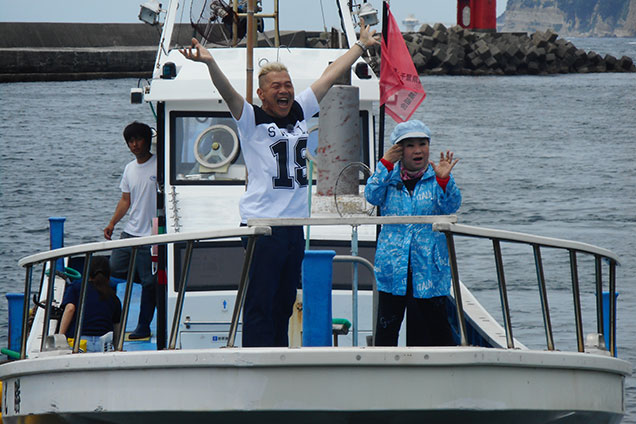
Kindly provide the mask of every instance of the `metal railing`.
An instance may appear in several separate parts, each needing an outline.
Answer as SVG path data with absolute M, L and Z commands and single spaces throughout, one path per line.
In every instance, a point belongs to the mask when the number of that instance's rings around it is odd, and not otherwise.
M 257 236 L 271 235 L 271 226 L 321 225 L 334 226 L 348 225 L 352 227 L 352 252 L 357 252 L 357 227 L 362 225 L 409 224 L 432 224 L 433 230 L 444 234 L 447 242 L 461 343 L 468 345 L 454 237 L 461 236 L 492 240 L 505 331 L 508 349 L 515 348 L 501 248 L 501 242 L 527 244 L 533 249 L 548 351 L 555 349 L 541 251 L 543 247 L 561 249 L 569 252 L 578 352 L 584 352 L 584 347 L 577 259 L 577 254 L 581 253 L 593 256 L 595 261 L 595 271 L 597 326 L 598 334 L 604 335 L 602 260 L 609 262 L 609 298 L 614 300 L 616 293 L 616 266 L 619 262 L 618 256 L 611 251 L 583 243 L 519 233 L 456 224 L 457 217 L 452 216 L 420 216 L 340 218 L 272 219 L 253 219 L 248 222 L 248 227 L 188 233 L 160 235 L 86 244 L 52 250 L 23 258 L 17 263 L 26 268 L 20 359 L 26 358 L 27 330 L 33 266 L 43 264 L 40 288 L 42 292 L 46 265 L 49 264 L 49 271 L 41 347 L 43 351 L 46 337 L 49 333 L 56 265 L 57 259 L 85 254 L 74 340 L 80 340 L 90 260 L 95 252 L 108 251 L 119 248 L 129 247 L 133 249 L 129 266 L 120 325 L 122 329 L 116 342 L 115 350 L 122 351 L 132 291 L 132 279 L 137 249 L 143 246 L 170 244 L 186 242 L 186 251 L 170 334 L 169 348 L 175 350 L 194 245 L 199 241 L 243 237 L 247 237 L 248 241 L 231 322 L 227 345 L 233 348 L 239 321 L 249 282 L 248 275 Z M 615 356 L 616 307 L 614 301 L 609 301 L 609 351 Z M 354 280 L 352 287 L 354 346 L 357 345 L 357 285 Z M 371 270 L 371 263 L 355 255 L 336 257 L 336 262 L 352 262 L 355 268 L 359 263 Z M 79 352 L 79 342 L 73 345 L 73 353 Z
M 519 243 L 531 246 L 533 250 L 547 347 L 548 351 L 555 349 L 546 284 L 541 253 L 541 247 L 560 249 L 569 252 L 573 297 L 578 351 L 583 353 L 585 349 L 584 343 L 577 259 L 577 254 L 581 253 L 593 256 L 595 261 L 597 333 L 604 336 L 602 260 L 609 262 L 609 351 L 615 357 L 616 309 L 614 300 L 616 293 L 616 267 L 620 259 L 611 251 L 588 244 L 553 238 L 535 236 L 527 234 L 448 223 L 434 223 L 433 229 L 445 234 L 449 252 L 453 288 L 456 296 L 457 314 L 462 345 L 467 345 L 466 327 L 461 299 L 460 281 L 454 240 L 454 236 L 461 236 L 488 239 L 492 241 L 505 329 L 508 348 L 515 348 L 510 315 L 510 311 L 501 248 L 501 242 Z
M 180 278 L 180 282 L 170 335 L 169 349 L 176 349 L 179 322 L 181 317 L 193 247 L 198 241 L 244 237 L 248 237 L 248 245 L 245 256 L 232 321 L 228 346 L 233 346 L 239 316 L 245 297 L 248 284 L 247 277 L 252 257 L 255 239 L 261 235 L 271 235 L 271 228 L 264 226 L 253 226 L 230 229 L 174 234 L 166 234 L 86 244 L 56 249 L 22 258 L 17 264 L 26 268 L 20 358 L 26 358 L 27 350 L 29 306 L 31 291 L 31 283 L 34 265 L 42 264 L 43 270 L 40 291 L 44 280 L 44 269 L 49 262 L 49 272 L 40 350 L 44 350 L 46 338 L 50 332 L 50 324 L 57 259 L 84 254 L 85 258 L 81 282 L 79 305 L 77 310 L 74 340 L 80 341 L 90 263 L 93 253 L 120 248 L 132 248 L 131 257 L 128 269 L 128 273 L 120 323 L 122 329 L 115 343 L 115 350 L 122 351 L 130 303 L 137 250 L 141 247 L 186 242 L 186 255 Z M 75 342 L 72 351 L 78 353 L 80 342 Z
M 453 223 L 457 222 L 457 217 L 454 215 L 439 215 L 423 216 L 373 216 L 326 218 L 258 218 L 248 219 L 248 226 L 269 226 L 273 227 L 282 226 L 350 226 L 352 230 L 351 239 L 351 257 L 358 258 L 358 227 L 363 225 L 414 224 Z M 353 346 L 358 346 L 358 276 L 357 265 L 360 263 L 368 267 L 370 265 L 361 261 L 349 259 L 353 264 L 352 299 L 352 342 Z M 377 304 L 377 290 L 374 290 L 374 314 Z M 375 314 L 373 320 L 373 330 L 375 333 Z

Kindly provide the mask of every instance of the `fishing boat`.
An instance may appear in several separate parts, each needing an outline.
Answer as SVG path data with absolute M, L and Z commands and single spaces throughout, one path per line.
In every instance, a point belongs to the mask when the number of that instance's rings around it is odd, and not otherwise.
M 169 48 L 181 1 L 172 0 L 165 12 L 149 3 L 140 16 L 154 24 L 163 15 L 163 29 L 152 80 L 131 92 L 131 99 L 153 105 L 157 114 L 158 200 L 158 235 L 69 246 L 33 254 L 18 261 L 26 271 L 17 345 L 7 351 L 13 359 L 0 365 L 2 388 L 2 420 L 8 423 L 39 422 L 167 423 L 182 422 L 257 423 L 263 422 L 434 423 L 619 423 L 625 413 L 624 384 L 632 365 L 616 356 L 616 268 L 620 259 L 610 250 L 584 243 L 461 224 L 456 216 L 376 217 L 360 196 L 366 170 L 373 169 L 382 144 L 376 138 L 378 78 L 363 58 L 354 65 L 348 82 L 358 95 L 355 111 L 339 109 L 335 119 L 322 104 L 320 116 L 312 117 L 315 140 L 309 140 L 307 150 L 312 187 L 311 218 L 293 219 L 253 219 L 239 228 L 238 201 L 244 189 L 246 172 L 240 151 L 236 126 L 202 63 L 188 62 L 178 50 Z M 404 347 L 374 347 L 375 285 L 372 266 L 377 226 L 386 224 L 428 224 L 446 236 L 452 273 L 452 294 L 446 303 L 457 347 Z M 110 352 L 82 353 L 80 342 L 70 346 L 64 336 L 55 334 L 58 318 L 55 313 L 69 279 L 86 286 L 90 258 L 123 247 L 138 249 L 155 247 L 161 289 L 153 338 L 141 348 L 121 333 Z M 273 226 L 304 225 L 309 239 L 297 309 L 290 322 L 290 348 L 241 348 L 241 313 L 249 281 L 248 274 L 255 239 L 270 234 Z M 282 47 L 275 33 L 273 47 L 255 47 L 254 19 L 277 18 L 278 6 L 272 15 L 256 12 L 252 2 L 243 12 L 239 3 L 222 13 L 206 2 L 199 12 L 217 10 L 206 22 L 194 21 L 203 38 L 220 31 L 228 46 L 215 47 L 212 54 L 234 86 L 250 99 L 254 65 L 279 60 L 287 65 L 298 92 L 311 84 L 344 50 Z M 527 246 L 534 262 L 538 284 L 534 293 L 540 305 L 528 322 L 541 324 L 546 346 L 530 348 L 512 332 L 524 324 L 512 319 L 502 245 Z M 460 279 L 461 258 L 455 245 L 475 238 L 491 243 L 495 276 L 489 283 L 500 292 L 499 321 L 470 292 L 470 275 Z M 570 274 L 574 331 L 569 335 L 576 346 L 571 352 L 555 341 L 543 255 L 564 251 L 569 260 L 558 264 Z M 333 174 L 334 185 L 328 194 L 320 195 L 320 174 L 328 167 L 320 155 L 320 134 L 338 129 L 337 115 L 353 113 L 360 142 L 354 159 Z M 336 44 L 354 44 L 356 18 L 369 9 L 355 3 L 338 0 L 344 35 Z M 127 325 L 135 287 L 131 273 L 121 285 L 123 328 Z M 582 291 L 578 264 L 584 256 L 592 259 L 595 287 Z M 241 19 L 211 23 L 220 13 L 247 19 L 247 47 L 239 47 Z M 591 291 L 596 312 L 592 328 L 584 327 L 582 306 Z M 346 167 L 354 169 L 355 192 L 341 193 L 338 184 Z M 309 314 L 315 302 L 324 301 L 326 295 L 332 306 L 327 314 Z M 81 324 L 76 327 L 74 340 L 81 339 Z M 313 339 L 307 336 L 318 328 L 322 331 Z M 39 275 L 39 287 L 32 286 Z

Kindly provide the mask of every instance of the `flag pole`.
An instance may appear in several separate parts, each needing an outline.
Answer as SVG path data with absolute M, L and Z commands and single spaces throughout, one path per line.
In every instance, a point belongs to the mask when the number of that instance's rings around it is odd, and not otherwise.
M 376 164 L 376 168 L 383 156 L 384 146 L 385 122 L 385 104 L 381 104 L 379 111 L 379 126 L 378 155 Z M 386 4 L 387 4 L 387 0 L 382 1 L 382 27 L 381 36 L 382 36 L 386 46 L 388 46 L 387 31 L 387 26 L 388 16 Z M 380 225 L 376 225 L 376 240 L 379 235 L 381 227 Z M 379 207 L 377 209 L 377 216 L 380 216 L 381 214 Z
M 379 131 L 378 154 L 377 162 L 378 164 L 383 156 L 384 146 L 385 120 L 385 104 L 381 104 L 379 111 Z M 387 30 L 387 26 L 388 16 L 386 4 L 387 4 L 387 0 L 382 1 L 382 27 L 381 36 L 382 36 L 386 46 L 388 47 Z

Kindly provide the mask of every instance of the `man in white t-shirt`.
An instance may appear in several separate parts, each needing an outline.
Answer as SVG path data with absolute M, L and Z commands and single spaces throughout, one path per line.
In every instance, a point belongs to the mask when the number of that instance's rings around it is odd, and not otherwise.
M 157 169 L 156 157 L 150 151 L 152 131 L 148 125 L 135 121 L 126 127 L 123 134 L 128 147 L 136 158 L 125 166 L 120 185 L 122 195 L 111 219 L 104 231 L 104 236 L 107 240 L 111 239 L 115 225 L 130 211 L 129 218 L 120 237 L 121 239 L 151 235 L 152 225 L 152 219 L 156 217 Z M 150 248 L 142 247 L 137 250 L 135 271 L 142 284 L 142 290 L 139 316 L 136 329 L 129 334 L 129 339 L 140 339 L 147 338 L 151 335 L 150 326 L 154 313 L 156 302 L 156 277 L 152 272 Z M 121 279 L 126 277 L 132 249 L 127 248 L 113 250 L 110 260 L 111 274 Z
M 351 67 L 369 46 L 377 43 L 374 33 L 362 21 L 359 41 L 324 70 L 322 76 L 296 97 L 294 87 L 286 67 L 279 63 L 269 63 L 260 69 L 257 94 L 262 103 L 261 107 L 251 105 L 234 89 L 209 52 L 196 39 L 192 39 L 192 47 L 180 51 L 186 58 L 206 64 L 213 83 L 225 101 L 238 126 L 241 146 L 248 173 L 248 186 L 239 204 L 242 224 L 250 218 L 265 218 L 308 217 L 307 182 L 305 155 L 308 134 L 306 121 L 319 111 L 319 102 L 338 78 Z M 273 227 L 271 236 L 261 237 L 257 240 L 249 275 L 249 284 L 243 314 L 242 346 L 247 347 L 274 346 L 288 346 L 288 325 L 300 280 L 302 262 L 304 255 L 304 236 L 302 227 Z

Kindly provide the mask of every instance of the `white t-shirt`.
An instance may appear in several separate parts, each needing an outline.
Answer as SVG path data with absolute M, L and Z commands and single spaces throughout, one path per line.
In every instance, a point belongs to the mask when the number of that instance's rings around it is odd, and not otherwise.
M 289 115 L 285 118 L 275 118 L 267 114 L 259 107 L 245 102 L 240 120 L 237 121 L 242 152 L 248 171 L 248 186 L 239 203 L 242 222 L 246 223 L 249 218 L 263 218 L 308 217 L 307 181 L 307 171 L 305 158 L 308 135 L 306 119 L 310 118 L 319 111 L 319 104 L 311 88 L 307 88 L 296 97 Z
M 146 236 L 151 235 L 152 225 L 152 220 L 156 215 L 156 204 L 157 182 L 156 174 L 157 164 L 156 156 L 154 154 L 151 158 L 142 164 L 139 164 L 136 159 L 127 164 L 124 170 L 120 186 L 121 191 L 125 193 L 130 193 L 130 198 L 131 202 L 129 210 L 129 218 L 124 230 L 127 233 L 134 236 Z

